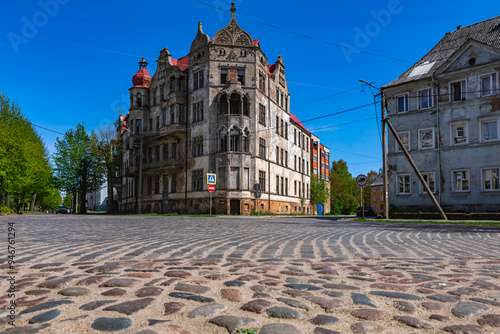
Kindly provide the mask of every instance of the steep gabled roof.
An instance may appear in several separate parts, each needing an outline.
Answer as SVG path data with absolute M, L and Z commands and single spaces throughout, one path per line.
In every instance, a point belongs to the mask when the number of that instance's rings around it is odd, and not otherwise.
M 183 71 L 189 67 L 189 55 L 187 55 L 179 59 L 177 59 L 171 58 L 172 64 L 173 65 L 179 67 L 180 70 Z
M 383 87 L 389 87 L 404 83 L 418 80 L 430 77 L 457 51 L 466 43 L 472 40 L 500 49 L 500 15 L 499 16 L 447 33 L 434 48 L 398 78 L 385 86 Z
M 309 133 L 309 132 L 298 118 L 298 117 L 291 113 L 290 114 L 290 119 L 294 122 L 305 131 L 308 133 Z

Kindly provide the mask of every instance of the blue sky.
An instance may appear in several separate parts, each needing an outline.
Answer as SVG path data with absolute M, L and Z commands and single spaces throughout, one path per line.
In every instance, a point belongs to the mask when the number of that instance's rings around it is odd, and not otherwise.
M 311 122 L 308 119 L 371 103 L 374 98 L 367 87 L 361 88 L 360 78 L 380 87 L 396 78 L 432 48 L 447 32 L 455 30 L 458 25 L 467 25 L 500 15 L 500 2 L 478 0 L 473 2 L 458 0 L 429 1 L 394 0 L 386 1 L 286 1 L 236 0 L 237 22 L 255 39 L 260 39 L 261 47 L 272 64 L 280 54 L 284 60 L 291 97 L 291 111 L 299 117 L 307 128 L 318 135 L 331 152 L 331 160 L 345 159 L 353 176 L 381 168 L 381 147 L 376 117 L 380 115 L 380 105 L 368 107 Z M 14 2 L 5 3 L 0 18 L 0 59 L 1 63 L 0 88 L 12 99 L 18 101 L 23 111 L 34 124 L 63 133 L 82 121 L 89 130 L 111 122 L 118 117 L 118 107 L 127 112 L 132 77 L 137 71 L 139 58 L 144 55 L 149 63 L 148 69 L 153 75 L 160 50 L 167 46 L 174 59 L 186 55 L 197 31 L 197 22 L 202 21 L 204 32 L 211 37 L 229 22 L 230 14 L 211 7 L 231 8 L 229 0 L 202 0 L 210 7 L 195 0 L 178 1 L 156 0 L 142 1 L 42 0 L 38 1 L 24 1 L 22 6 Z M 39 128 L 39 132 L 52 153 L 58 134 Z M 338 47 L 333 44 L 357 48 L 360 52 Z

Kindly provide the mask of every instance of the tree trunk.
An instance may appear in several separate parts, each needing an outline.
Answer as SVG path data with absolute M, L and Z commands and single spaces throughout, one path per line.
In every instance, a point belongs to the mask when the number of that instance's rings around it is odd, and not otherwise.
M 32 197 L 29 210 L 31 212 L 35 212 L 36 210 L 36 206 L 37 192 L 34 192 L 32 196 Z
M 15 196 L 13 205 L 14 207 L 14 211 L 19 212 L 19 199 L 20 198 L 16 197 Z
M 86 195 L 87 195 L 85 187 L 85 185 L 81 191 L 80 196 L 80 208 L 79 213 L 84 214 L 85 214 L 87 210 L 86 209 Z
M 39 211 L 42 212 L 43 208 L 43 198 L 41 198 L 39 204 Z
M 7 192 L 5 195 L 5 206 L 8 208 L 10 208 L 10 194 Z

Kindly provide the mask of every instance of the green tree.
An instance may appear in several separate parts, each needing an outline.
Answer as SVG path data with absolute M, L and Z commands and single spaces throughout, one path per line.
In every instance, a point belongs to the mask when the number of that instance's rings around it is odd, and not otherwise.
M 330 188 L 331 208 L 331 212 L 335 214 L 352 214 L 360 204 L 360 190 L 356 183 L 355 179 L 348 170 L 347 164 L 344 160 L 332 161 L 330 177 Z
M 12 203 L 16 211 L 23 211 L 27 205 L 30 211 L 35 211 L 37 201 L 41 203 L 40 197 L 51 192 L 55 188 L 48 154 L 41 138 L 37 133 L 31 123 L 22 113 L 17 103 L 11 103 L 8 97 L 0 92 L 0 201 L 10 208 Z
M 121 160 L 119 157 L 120 152 L 116 152 L 118 147 L 116 137 L 116 129 L 110 125 L 106 125 L 97 129 L 98 145 L 98 151 L 104 162 L 106 170 L 107 188 L 107 206 L 106 208 L 107 212 L 118 212 L 118 206 L 113 199 L 113 176 Z
M 102 156 L 99 151 L 99 141 L 94 131 L 89 135 L 86 131 L 83 124 L 78 124 L 76 129 L 67 130 L 63 139 L 56 139 L 54 159 L 56 180 L 59 187 L 69 193 L 78 194 L 80 203 L 79 213 L 86 213 L 86 201 L 87 193 L 99 190 L 104 182 L 105 172 L 105 164 Z
M 322 204 L 326 202 L 328 198 L 329 194 L 329 192 L 325 180 L 321 179 L 316 175 L 311 174 L 310 179 L 310 202 L 313 204 Z

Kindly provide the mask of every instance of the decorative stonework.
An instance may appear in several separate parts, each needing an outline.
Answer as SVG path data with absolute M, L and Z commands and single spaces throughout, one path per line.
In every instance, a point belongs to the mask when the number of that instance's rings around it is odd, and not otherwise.
M 226 59 L 231 61 L 235 61 L 238 60 L 238 56 L 236 54 L 232 49 L 231 51 L 227 57 Z
M 236 9 L 235 10 L 234 5 L 231 9 L 232 15 L 231 19 L 228 25 L 217 32 L 214 36 L 213 43 L 216 44 L 241 45 L 245 45 L 249 46 L 253 45 L 252 39 L 250 35 L 239 26 L 236 21 L 234 13 Z

